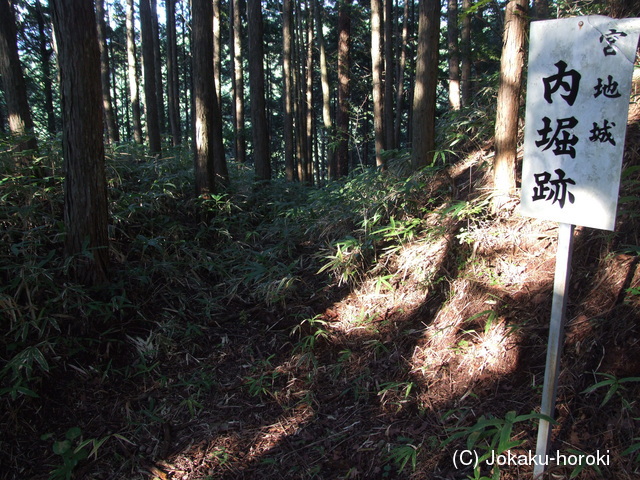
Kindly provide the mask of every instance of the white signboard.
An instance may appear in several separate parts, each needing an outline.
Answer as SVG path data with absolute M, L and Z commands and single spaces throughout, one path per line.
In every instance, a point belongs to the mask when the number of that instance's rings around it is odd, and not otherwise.
M 622 159 L 632 78 L 640 25 L 640 18 L 615 20 L 601 15 L 535 22 L 531 24 L 525 127 L 525 138 L 521 198 L 521 212 L 525 215 L 570 224 L 609 230 L 614 230 Z

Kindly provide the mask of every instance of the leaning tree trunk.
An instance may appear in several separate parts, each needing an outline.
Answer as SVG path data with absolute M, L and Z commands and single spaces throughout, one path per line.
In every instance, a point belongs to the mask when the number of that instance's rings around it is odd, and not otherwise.
M 507 6 L 504 25 L 503 44 L 500 67 L 500 80 L 498 94 L 495 130 L 495 154 L 493 166 L 493 181 L 494 195 L 492 205 L 493 213 L 500 211 L 515 193 L 516 187 L 515 173 L 516 169 L 517 141 L 520 98 L 525 52 L 525 40 L 527 24 L 527 0 L 511 0 Z
M 107 281 L 109 259 L 107 226 L 108 222 L 106 179 L 104 163 L 103 114 L 100 69 L 100 55 L 97 37 L 96 20 L 92 0 L 54 0 L 52 4 L 53 21 L 58 45 L 63 119 L 63 151 L 65 170 L 64 197 L 64 218 L 66 230 L 65 245 L 65 254 L 71 261 L 72 268 L 77 280 L 84 284 L 97 284 Z

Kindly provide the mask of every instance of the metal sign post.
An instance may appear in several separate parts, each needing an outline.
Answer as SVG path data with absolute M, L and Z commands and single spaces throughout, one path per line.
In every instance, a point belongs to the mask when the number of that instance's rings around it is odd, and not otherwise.
M 553 420 L 559 374 L 565 312 L 567 303 L 574 225 L 613 230 L 615 225 L 618 196 L 632 76 L 640 31 L 640 19 L 630 18 L 617 20 L 602 16 L 588 16 L 532 22 L 530 36 L 524 150 L 520 211 L 523 215 L 559 222 L 558 246 L 541 413 Z M 533 477 L 539 479 L 544 472 L 551 434 L 551 425 L 547 420 L 540 420 Z
M 540 414 L 553 418 L 555 408 L 563 338 L 564 319 L 568 297 L 568 289 L 571 266 L 571 260 L 573 244 L 574 225 L 560 223 L 558 233 L 558 242 L 556 258 L 555 275 L 550 324 L 541 408 Z M 549 421 L 541 418 L 539 426 L 536 449 L 536 458 L 538 462 L 534 464 L 534 478 L 538 478 L 544 471 L 544 459 L 547 452 L 551 433 L 551 426 Z

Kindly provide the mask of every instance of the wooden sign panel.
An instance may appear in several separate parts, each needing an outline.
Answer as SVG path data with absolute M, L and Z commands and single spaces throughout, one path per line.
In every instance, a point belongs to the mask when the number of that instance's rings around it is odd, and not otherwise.
M 533 22 L 531 26 L 525 125 L 525 138 L 521 198 L 521 211 L 523 215 L 570 224 L 609 230 L 614 230 L 631 84 L 640 28 L 640 18 L 615 20 L 601 15 L 563 19 Z

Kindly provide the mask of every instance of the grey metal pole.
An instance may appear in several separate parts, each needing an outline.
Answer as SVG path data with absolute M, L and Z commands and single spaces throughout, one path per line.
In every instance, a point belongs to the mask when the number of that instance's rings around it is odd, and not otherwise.
M 573 247 L 574 225 L 559 223 L 554 286 L 551 313 L 542 399 L 540 413 L 553 419 L 554 415 L 563 340 L 563 331 L 565 314 L 568 297 L 569 280 L 571 268 L 571 260 Z M 536 448 L 536 462 L 534 466 L 533 479 L 541 479 L 546 467 L 545 457 L 548 451 L 551 434 L 550 421 L 541 418 L 539 425 Z

